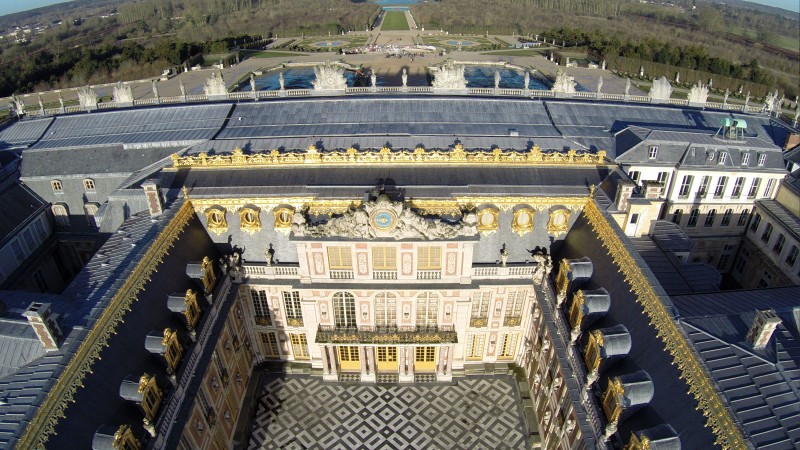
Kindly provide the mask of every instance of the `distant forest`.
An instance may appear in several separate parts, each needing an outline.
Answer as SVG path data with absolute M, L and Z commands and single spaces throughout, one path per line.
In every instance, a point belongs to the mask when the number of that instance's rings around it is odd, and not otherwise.
M 42 23 L 62 22 L 31 42 L 18 44 L 6 37 L 0 43 L 0 97 L 16 93 L 159 75 L 164 68 L 201 62 L 204 55 L 226 53 L 231 46 L 270 36 L 325 35 L 367 28 L 376 18 L 381 8 L 373 2 L 342 0 L 80 0 L 14 16 L 34 17 Z M 597 58 L 618 56 L 671 65 L 779 87 L 790 98 L 800 93 L 800 62 L 772 49 L 779 44 L 790 49 L 798 39 L 798 23 L 785 17 L 721 5 L 692 7 L 692 0 L 675 0 L 677 7 L 671 8 L 640 3 L 635 0 L 494 0 L 489 8 L 484 0 L 443 0 L 412 5 L 416 22 L 427 29 L 444 29 L 453 33 L 519 35 L 539 34 L 559 38 L 585 49 Z

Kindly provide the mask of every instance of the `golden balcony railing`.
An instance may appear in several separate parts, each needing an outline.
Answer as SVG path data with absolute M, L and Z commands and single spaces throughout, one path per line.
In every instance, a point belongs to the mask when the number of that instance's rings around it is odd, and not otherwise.
M 386 345 L 397 344 L 436 344 L 457 343 L 457 334 L 452 325 L 406 328 L 402 330 L 395 327 L 371 327 L 367 328 L 347 327 L 336 327 L 321 325 L 317 332 L 316 343 L 345 344 L 382 344 Z

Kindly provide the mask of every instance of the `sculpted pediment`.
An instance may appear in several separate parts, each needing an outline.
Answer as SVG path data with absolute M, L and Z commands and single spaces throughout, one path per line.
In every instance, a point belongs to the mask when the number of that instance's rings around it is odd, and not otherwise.
M 475 236 L 478 232 L 476 215 L 472 212 L 464 214 L 462 219 L 455 223 L 444 222 L 439 218 L 427 218 L 405 207 L 403 201 L 393 201 L 386 194 L 381 194 L 375 200 L 366 202 L 359 208 L 351 210 L 338 217 L 334 217 L 322 224 L 312 224 L 307 221 L 303 212 L 296 211 L 293 218 L 292 231 L 294 236 L 318 238 L 323 237 L 340 237 L 370 239 L 374 238 L 413 239 L 433 240 L 438 239 L 451 239 L 461 236 Z

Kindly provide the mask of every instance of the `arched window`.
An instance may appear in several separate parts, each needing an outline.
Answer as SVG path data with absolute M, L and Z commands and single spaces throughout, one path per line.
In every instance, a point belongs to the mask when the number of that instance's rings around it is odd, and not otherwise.
M 672 221 L 672 222 L 676 224 L 680 224 L 682 218 L 683 210 L 681 209 L 677 209 L 673 212 Z
M 95 217 L 100 205 L 96 203 L 88 203 L 84 205 L 85 214 L 87 222 L 90 227 L 98 227 Z
M 707 214 L 706 219 L 704 225 L 704 227 L 709 227 L 713 226 L 716 214 L 716 209 L 711 209 Z
M 733 210 L 731 209 L 727 209 L 723 215 L 721 223 L 721 226 L 726 227 L 730 225 L 731 217 L 732 219 Z
M 754 233 L 756 232 L 760 225 L 761 219 L 761 215 L 757 213 L 754 217 L 752 222 L 750 226 L 750 231 Z
M 375 299 L 376 326 L 381 327 L 393 327 L 397 325 L 396 308 L 396 296 L 391 293 L 378 293 Z
M 57 227 L 62 228 L 68 228 L 70 224 L 69 215 L 66 205 L 60 203 L 52 205 L 52 210 L 56 223 Z
M 54 193 L 63 193 L 63 186 L 61 180 L 51 180 L 51 186 Z
M 439 297 L 437 293 L 423 293 L 418 295 L 417 300 L 417 306 L 416 323 L 417 327 L 433 327 L 437 325 Z
M 91 192 L 95 191 L 95 182 L 92 178 L 87 178 L 83 180 L 84 187 L 87 192 Z
M 356 317 L 354 296 L 352 294 L 345 292 L 338 292 L 333 296 L 334 319 L 334 323 L 336 327 L 356 327 Z

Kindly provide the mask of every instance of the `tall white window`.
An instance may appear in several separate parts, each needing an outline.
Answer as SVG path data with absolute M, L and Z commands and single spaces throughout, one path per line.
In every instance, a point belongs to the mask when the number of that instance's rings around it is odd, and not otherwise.
M 441 262 L 442 246 L 421 246 L 417 248 L 417 270 L 441 270 Z
M 63 186 L 61 181 L 59 180 L 51 180 L 51 186 L 54 193 L 63 193 Z
M 679 197 L 688 197 L 693 180 L 693 175 L 685 175 L 682 180 L 679 192 Z
M 777 180 L 773 178 L 768 180 L 766 187 L 762 196 L 762 198 L 771 198 L 773 194 L 773 193 Z
M 505 316 L 506 318 L 517 317 L 521 317 L 522 310 L 527 294 L 527 290 L 514 290 L 509 292 L 508 296 L 508 300 L 506 305 Z
M 485 343 L 485 334 L 472 334 L 467 337 L 466 355 L 467 359 L 482 359 Z
M 649 149 L 649 159 L 656 159 L 657 157 L 659 147 L 657 146 L 650 146 Z
M 727 176 L 720 176 L 717 181 L 717 182 L 714 193 L 714 197 L 717 198 L 722 198 L 724 194 L 728 178 Z
M 748 192 L 748 198 L 752 199 L 756 197 L 760 186 L 761 179 L 760 178 L 756 178 L 754 179 L 753 179 Z
M 328 255 L 329 268 L 333 270 L 352 270 L 352 261 L 351 248 L 346 246 L 341 247 L 330 247 L 327 249 Z
M 500 346 L 498 354 L 498 358 L 513 358 L 515 353 L 516 348 L 516 344 L 518 337 L 518 333 L 509 333 L 502 336 L 500 340 Z
M 640 171 L 630 171 L 629 174 L 629 176 L 634 183 L 638 184 L 640 180 L 641 176 L 641 175 Z
M 373 268 L 377 270 L 397 270 L 396 248 L 387 246 L 376 246 L 372 248 L 373 262 Z
M 438 294 L 434 293 L 423 293 L 418 295 L 417 300 L 417 306 L 416 323 L 417 327 L 433 327 L 437 325 L 438 309 L 438 303 L 439 301 Z
M 767 156 L 765 153 L 762 153 L 758 155 L 758 166 L 762 166 L 765 164 Z
M 375 299 L 375 306 L 376 326 L 381 327 L 393 327 L 397 325 L 396 308 L 396 296 L 391 293 L 378 293 Z
M 300 297 L 300 293 L 297 291 L 283 291 L 282 294 L 287 319 L 302 319 L 302 315 Z
M 711 209 L 707 214 L 706 219 L 704 225 L 704 227 L 712 227 L 715 219 L 716 213 L 716 209 Z
M 484 291 L 482 292 L 474 292 L 472 296 L 472 311 L 471 318 L 488 318 L 488 313 L 489 305 L 491 298 L 491 291 Z
M 731 217 L 732 219 L 733 210 L 731 209 L 727 209 L 723 215 L 721 222 L 721 227 L 726 227 L 730 225 Z
M 701 182 L 698 190 L 696 196 L 699 197 L 703 197 L 707 195 L 710 182 L 711 178 L 711 176 L 704 176 L 701 178 Z
M 254 311 L 255 319 L 258 324 L 267 326 L 272 325 L 272 321 L 269 308 L 267 293 L 259 290 L 251 289 L 250 293 Z
M 718 163 L 721 165 L 722 165 L 726 164 L 728 156 L 728 153 L 723 151 L 724 152 L 720 152 L 720 155 Z
M 737 177 L 735 181 L 731 195 L 732 198 L 739 198 L 741 194 L 744 184 L 745 178 L 743 177 Z
M 696 209 L 692 209 L 689 218 L 687 225 L 687 227 L 696 227 L 699 216 L 699 209 L 695 208 Z
M 338 292 L 333 296 L 334 322 L 336 327 L 356 327 L 356 317 L 354 296 L 352 294 L 345 292 Z
M 750 160 L 750 154 L 748 153 L 743 153 L 742 156 L 742 165 L 748 165 Z
M 92 179 L 88 178 L 83 180 L 84 187 L 87 192 L 95 191 L 95 181 Z

